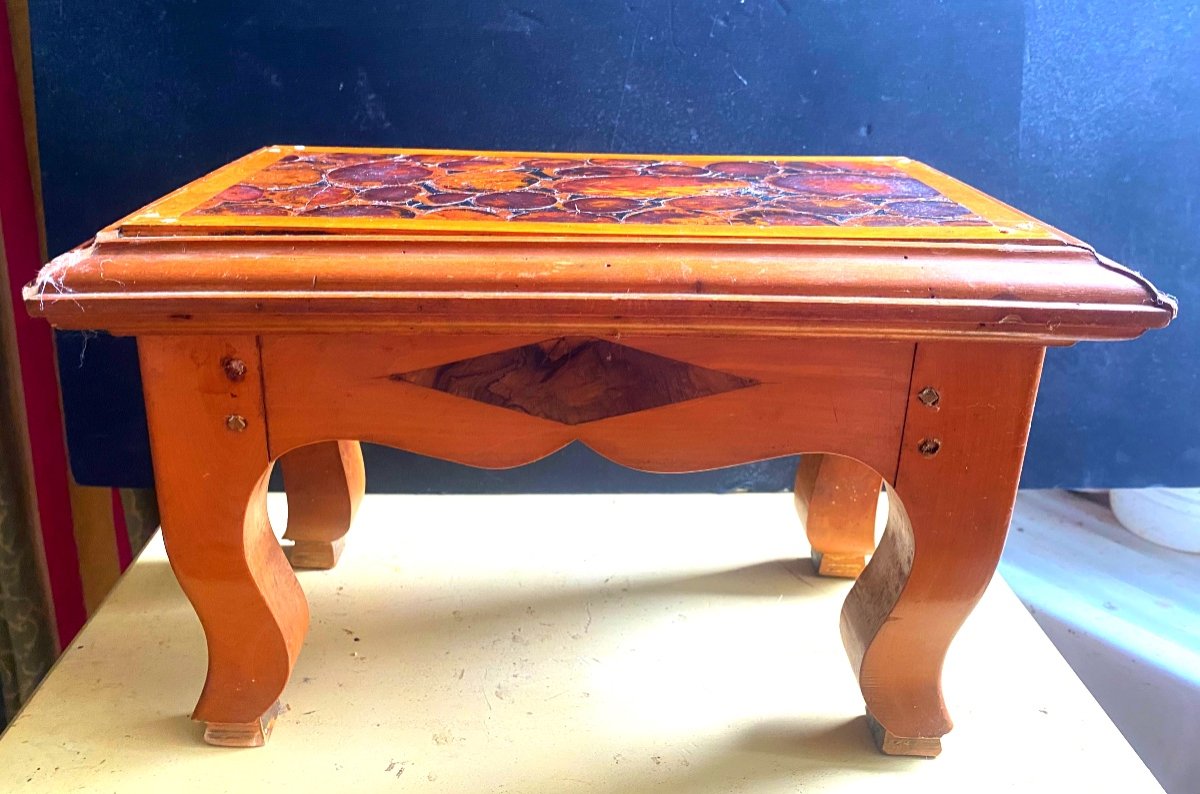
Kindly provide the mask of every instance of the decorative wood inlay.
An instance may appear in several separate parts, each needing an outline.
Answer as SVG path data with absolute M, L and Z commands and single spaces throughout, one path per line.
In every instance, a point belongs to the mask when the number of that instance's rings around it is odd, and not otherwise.
M 714 158 L 701 160 L 595 157 L 564 155 L 553 157 L 428 152 L 302 151 L 284 156 L 224 190 L 187 214 L 227 216 L 286 216 L 399 219 L 662 225 L 827 226 L 988 226 L 990 222 L 890 163 L 830 158 L 825 160 Z
M 758 385 L 757 381 L 663 357 L 601 339 L 586 337 L 563 337 L 419 370 L 390 375 L 393 379 L 570 425 L 575 425 Z

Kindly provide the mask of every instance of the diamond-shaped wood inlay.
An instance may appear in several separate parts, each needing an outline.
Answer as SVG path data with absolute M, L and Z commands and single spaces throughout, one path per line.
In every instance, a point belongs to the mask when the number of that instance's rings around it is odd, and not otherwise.
M 604 340 L 587 337 L 562 337 L 415 371 L 394 374 L 390 378 L 570 425 L 575 425 L 758 385 L 757 381 L 668 358 Z

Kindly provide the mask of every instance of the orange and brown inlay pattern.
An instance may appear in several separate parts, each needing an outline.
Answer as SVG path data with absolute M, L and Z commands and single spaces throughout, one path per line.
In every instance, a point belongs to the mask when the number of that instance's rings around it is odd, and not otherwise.
M 722 160 L 680 162 L 612 157 L 576 158 L 453 155 L 432 153 L 311 152 L 290 154 L 216 195 L 187 215 L 396 218 L 460 221 L 464 220 L 627 224 L 890 227 L 919 226 L 989 226 L 988 221 L 890 164 L 858 161 Z

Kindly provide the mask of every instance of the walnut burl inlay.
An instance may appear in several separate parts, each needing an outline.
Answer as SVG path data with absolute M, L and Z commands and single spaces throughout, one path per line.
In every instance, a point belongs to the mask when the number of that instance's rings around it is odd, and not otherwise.
M 412 372 L 392 374 L 391 378 L 569 425 L 581 424 L 757 385 L 757 381 L 659 356 L 596 338 L 562 337 Z

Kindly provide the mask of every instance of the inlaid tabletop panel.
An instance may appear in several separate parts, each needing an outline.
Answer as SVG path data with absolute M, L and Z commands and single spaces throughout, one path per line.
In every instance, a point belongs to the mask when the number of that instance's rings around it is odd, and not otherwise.
M 115 333 L 210 331 L 421 329 L 547 332 L 546 338 L 597 337 L 620 330 L 893 338 L 984 338 L 1066 343 L 1080 339 L 1126 338 L 1170 322 L 1175 304 L 1137 273 L 1104 258 L 1084 243 L 930 167 L 905 157 L 826 157 L 695 155 L 621 155 L 271 146 L 248 154 L 100 230 L 93 240 L 56 258 L 25 291 L 26 307 L 63 328 L 103 329 Z
M 973 239 L 1015 234 L 1044 238 L 1053 235 L 1047 227 L 922 164 L 900 157 L 760 157 L 506 153 L 414 150 L 363 150 L 277 145 L 256 152 L 128 218 L 120 225 L 127 230 L 266 228 L 293 231 L 520 233 L 881 239 L 894 238 Z

